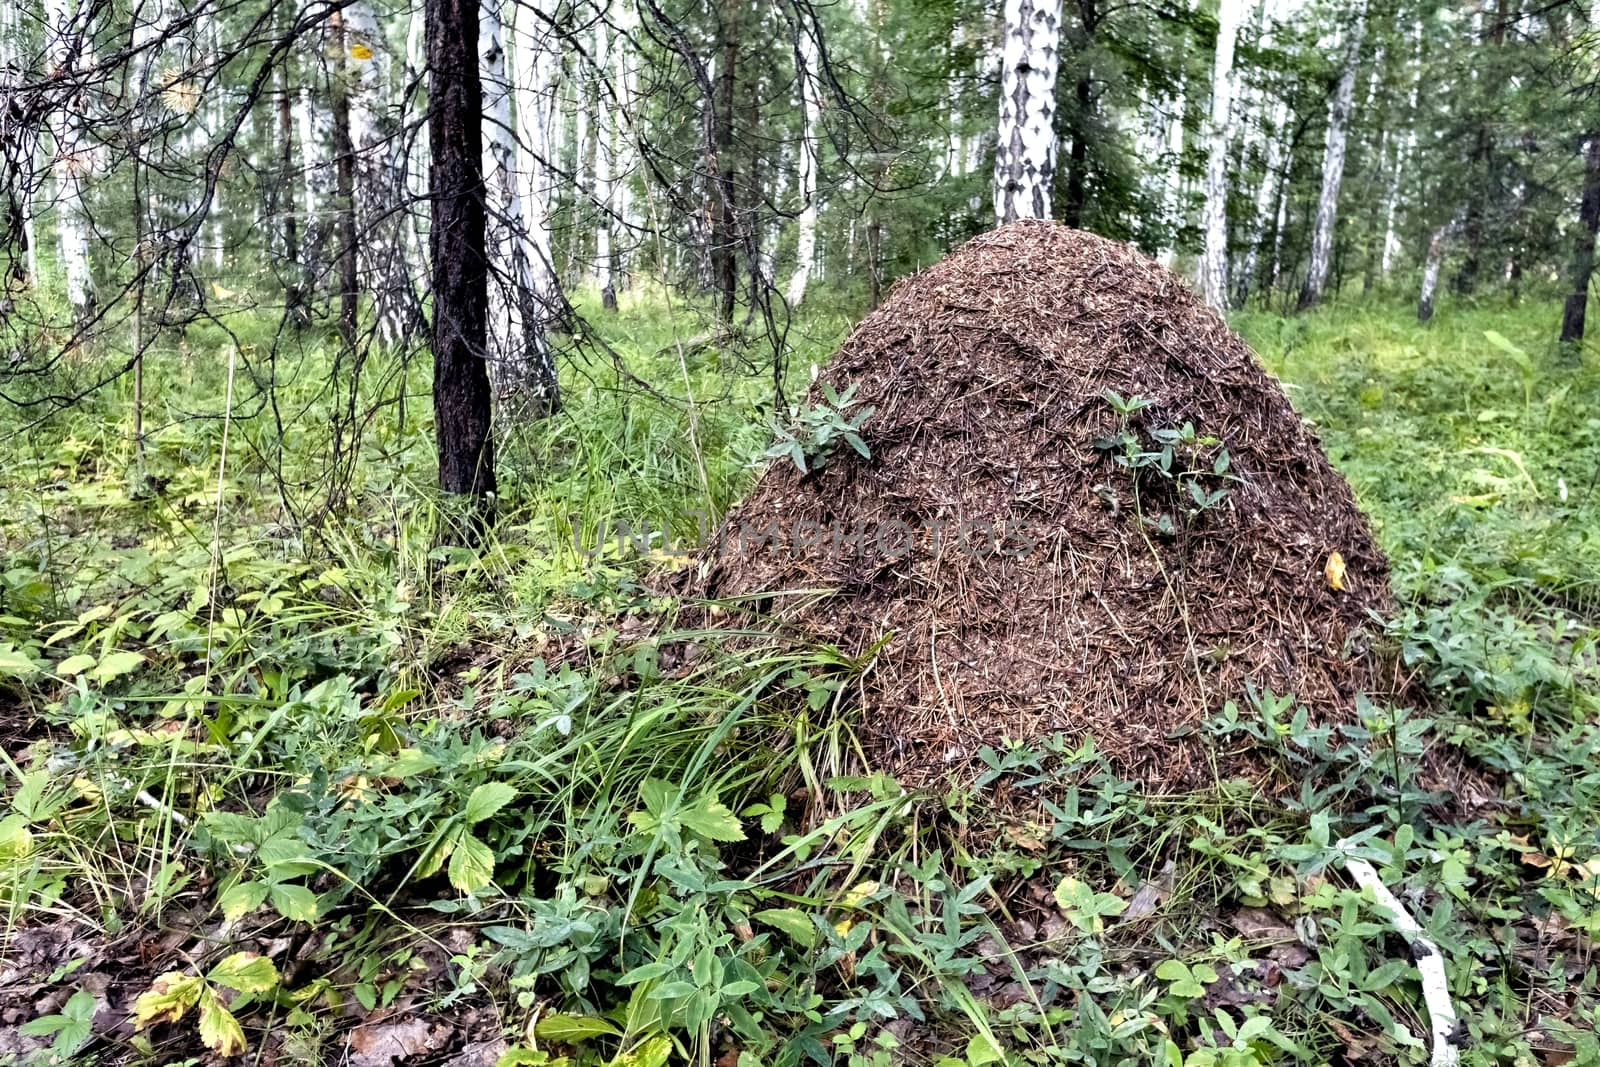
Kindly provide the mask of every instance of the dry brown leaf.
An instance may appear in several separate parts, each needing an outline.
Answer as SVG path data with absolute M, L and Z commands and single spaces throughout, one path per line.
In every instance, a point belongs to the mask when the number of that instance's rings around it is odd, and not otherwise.
M 389 1067 L 396 1063 L 405 1063 L 408 1059 L 437 1051 L 443 1047 L 452 1035 L 451 1029 L 442 1023 L 436 1024 L 415 1016 L 408 1016 L 358 1026 L 350 1034 L 347 1042 L 348 1062 L 352 1067 Z

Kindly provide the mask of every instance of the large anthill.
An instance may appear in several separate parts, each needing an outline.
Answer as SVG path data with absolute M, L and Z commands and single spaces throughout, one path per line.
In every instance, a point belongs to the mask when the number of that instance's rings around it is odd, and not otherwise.
M 840 435 L 828 455 L 777 460 L 729 517 L 701 562 L 695 593 L 730 598 L 856 653 L 887 640 L 866 674 L 864 731 L 884 765 L 913 780 L 926 780 L 1002 739 L 1091 735 L 1126 771 L 1175 785 L 1204 776 L 1203 739 L 1191 726 L 1256 685 L 1295 695 L 1323 721 L 1351 720 L 1357 692 L 1384 687 L 1368 647 L 1373 610 L 1387 604 L 1387 566 L 1343 478 L 1329 465 L 1313 432 L 1245 345 L 1180 279 L 1126 245 L 1046 222 L 1020 222 L 975 239 L 929 270 L 902 280 L 829 362 L 806 403 L 828 405 L 826 387 L 854 392 L 840 422 L 872 409 L 858 430 L 871 458 L 864 458 Z

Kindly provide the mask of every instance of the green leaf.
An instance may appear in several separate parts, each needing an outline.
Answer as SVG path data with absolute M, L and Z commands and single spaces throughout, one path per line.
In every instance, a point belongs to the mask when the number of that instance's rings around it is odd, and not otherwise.
M 211 982 L 242 993 L 260 993 L 269 991 L 278 985 L 279 977 L 272 960 L 256 953 L 246 951 L 232 954 L 218 962 L 207 975 Z
M 675 788 L 669 783 L 657 778 L 646 778 L 640 787 L 640 799 L 647 811 L 659 818 L 668 810 L 676 793 Z
M 487 782 L 476 787 L 469 796 L 464 811 L 464 819 L 469 826 L 489 818 L 517 796 L 515 788 L 502 782 Z
M 1156 967 L 1155 974 L 1158 979 L 1169 982 L 1183 981 L 1191 977 L 1189 968 L 1181 961 L 1173 959 L 1165 961 Z
M 1250 1043 L 1270 1030 L 1274 1024 L 1269 1016 L 1254 1016 L 1247 1019 L 1240 1025 L 1236 1040 L 1243 1043 Z
M 628 1051 L 609 1061 L 608 1067 L 664 1067 L 671 1052 L 671 1040 L 666 1034 L 656 1034 L 636 1045 Z
M 1126 902 L 1113 894 L 1095 892 L 1091 887 L 1075 878 L 1067 877 L 1057 887 L 1054 892 L 1055 900 L 1067 918 L 1083 933 L 1097 933 L 1104 928 L 1103 917 L 1114 916 L 1121 913 L 1126 907 Z
M 0 676 L 26 678 L 38 673 L 39 667 L 32 659 L 8 643 L 0 643 Z
M 112 652 L 101 658 L 98 664 L 88 675 L 90 679 L 99 682 L 106 682 L 131 672 L 145 662 L 144 654 L 128 651 Z
M 775 928 L 803 947 L 808 949 L 815 946 L 818 935 L 817 928 L 807 913 L 800 909 L 791 907 L 761 910 L 752 915 L 753 919 Z
M 596 1017 L 555 1014 L 540 1019 L 535 1027 L 535 1035 L 541 1039 L 569 1044 L 587 1040 L 600 1036 L 622 1036 L 622 1031 L 605 1019 Z
M 398 751 L 383 772 L 383 776 L 402 779 L 430 773 L 438 768 L 437 760 L 415 748 L 405 748 Z
M 533 1050 L 520 1045 L 513 1045 L 502 1052 L 495 1062 L 494 1067 L 567 1067 L 569 1062 L 567 1057 L 551 1058 L 548 1052 L 540 1050 Z
M 482 888 L 492 882 L 495 858 L 488 846 L 472 834 L 465 834 L 451 854 L 448 869 L 448 880 L 459 892 L 470 893 Z
M 316 894 L 307 887 L 295 884 L 275 883 L 269 887 L 269 895 L 274 908 L 284 917 L 295 921 L 314 922 L 317 917 L 319 906 Z
M 261 881 L 248 880 L 236 883 L 221 895 L 219 902 L 225 921 L 231 923 L 261 907 L 267 901 L 269 886 Z
M 204 989 L 199 1004 L 199 1032 L 202 1043 L 222 1057 L 229 1057 L 241 1054 L 245 1047 L 244 1036 L 240 1024 L 212 990 Z
M 712 841 L 725 842 L 737 842 L 745 840 L 745 835 L 737 817 L 725 805 L 709 794 L 702 797 L 692 805 L 682 808 L 678 814 L 678 822 L 685 828 Z
M 64 677 L 71 677 L 93 666 L 98 662 L 95 656 L 88 654 L 81 653 L 69 657 L 59 662 L 55 669 L 56 673 Z
M 1004 1058 L 1003 1052 L 998 1048 L 993 1040 L 985 1034 L 979 1033 L 970 1038 L 966 1047 L 966 1060 L 973 1067 L 982 1067 L 987 1064 L 1003 1062 Z
M 1495 330 L 1486 330 L 1483 335 L 1492 345 L 1509 356 L 1522 370 L 1532 372 L 1532 362 L 1526 351 Z

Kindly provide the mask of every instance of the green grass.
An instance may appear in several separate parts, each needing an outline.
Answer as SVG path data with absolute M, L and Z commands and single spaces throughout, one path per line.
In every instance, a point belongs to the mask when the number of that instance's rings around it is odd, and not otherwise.
M 664 554 L 594 544 L 601 527 L 665 523 L 679 539 L 735 501 L 770 442 L 770 381 L 757 348 L 701 340 L 691 316 L 653 296 L 594 324 L 613 352 L 570 369 L 566 412 L 510 434 L 501 452 L 500 522 L 481 553 L 435 549 L 425 371 L 377 360 L 368 369 L 363 451 L 345 507 L 301 525 L 326 496 L 325 351 L 257 368 L 245 325 L 227 411 L 228 345 L 200 333 L 151 357 L 147 453 L 129 443 L 126 382 L 56 416 L 0 411 L 0 434 L 15 429 L 0 485 L 0 696 L 10 797 L 0 816 L 0 887 L 10 939 L 54 922 L 91 935 L 47 986 L 61 995 L 32 1027 L 31 1045 L 80 1062 L 164 1062 L 236 1040 L 302 1062 L 338 1062 L 345 1029 L 386 1004 L 450 1021 L 476 1013 L 476 1037 L 505 1036 L 508 1063 L 1053 1064 L 1424 1062 L 1427 1029 L 1409 953 L 1341 872 L 1347 853 L 1372 860 L 1445 951 L 1472 1065 L 1532 1063 L 1554 1048 L 1594 1063 L 1600 866 L 1596 639 L 1600 632 L 1600 369 L 1566 365 L 1546 349 L 1550 306 L 1458 312 L 1422 329 L 1400 309 L 1335 308 L 1292 320 L 1249 314 L 1238 322 L 1353 483 L 1394 563 L 1397 611 L 1388 632 L 1433 696 L 1430 708 L 1366 708 L 1364 730 L 1316 731 L 1274 694 L 1223 710 L 1208 727 L 1219 746 L 1251 745 L 1278 762 L 1285 789 L 1276 801 L 1237 781 L 1180 797 L 1147 797 L 1096 755 L 1049 739 L 983 754 L 990 767 L 974 788 L 912 797 L 886 776 L 840 777 L 852 765 L 851 682 L 861 666 L 829 650 L 688 631 L 648 576 Z M 97 973 L 151 1018 L 135 1036 L 84 1023 Z M 796 326 L 793 380 L 838 343 L 849 322 L 830 313 Z M 1476 770 L 1485 795 L 1439 805 L 1427 745 Z

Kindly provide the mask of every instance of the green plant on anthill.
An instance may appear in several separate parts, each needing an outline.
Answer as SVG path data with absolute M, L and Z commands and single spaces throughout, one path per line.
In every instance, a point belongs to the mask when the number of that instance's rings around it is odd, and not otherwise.
M 860 402 L 854 397 L 857 386 L 852 384 L 841 394 L 825 381 L 821 386 L 828 403 L 811 405 L 798 411 L 789 427 L 773 425 L 777 438 L 763 454 L 764 459 L 790 458 L 802 474 L 825 467 L 839 442 L 843 441 L 864 458 L 870 458 L 870 451 L 859 434 L 861 426 L 876 410 L 871 405 L 850 413 L 850 409 Z
M 1174 536 L 1177 528 L 1170 513 L 1145 516 L 1140 488 L 1140 476 L 1147 471 L 1169 482 L 1188 498 L 1187 511 L 1190 520 L 1224 503 L 1230 494 L 1230 483 L 1241 480 L 1232 470 L 1231 455 L 1219 438 L 1200 434 L 1191 421 L 1177 427 L 1152 427 L 1143 435 L 1134 427 L 1133 416 L 1151 406 L 1153 401 L 1136 394 L 1127 398 L 1108 388 L 1101 395 L 1118 418 L 1117 431 L 1095 440 L 1095 448 L 1109 455 L 1116 467 L 1130 472 L 1135 509 L 1142 521 L 1164 537 Z M 1116 507 L 1116 492 L 1110 485 L 1097 485 L 1096 493 Z

